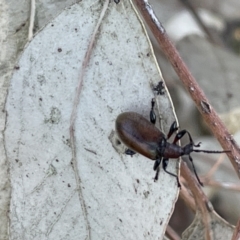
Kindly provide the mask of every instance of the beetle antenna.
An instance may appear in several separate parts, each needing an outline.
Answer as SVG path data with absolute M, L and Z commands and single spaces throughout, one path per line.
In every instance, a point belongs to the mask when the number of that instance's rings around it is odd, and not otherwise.
M 230 150 L 226 150 L 225 152 L 225 150 L 221 151 L 216 151 L 212 150 L 214 151 L 208 150 L 200 150 L 194 149 L 193 152 L 198 152 L 211 153 L 223 153 L 232 152 Z

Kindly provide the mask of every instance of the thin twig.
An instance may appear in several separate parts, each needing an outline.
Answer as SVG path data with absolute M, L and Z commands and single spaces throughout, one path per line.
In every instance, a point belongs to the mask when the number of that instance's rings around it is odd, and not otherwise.
M 186 188 L 184 184 L 183 183 L 181 187 L 180 194 L 179 192 L 180 197 L 193 212 L 196 212 L 196 205 L 192 195 L 190 194 L 189 189 Z M 185 182 L 185 180 L 181 175 L 181 183 Z
M 102 11 L 92 35 L 83 61 L 81 69 L 77 88 L 75 95 L 72 111 L 70 119 L 70 125 L 69 129 L 70 133 L 70 141 L 72 152 L 72 156 L 73 166 L 78 193 L 85 221 L 86 221 L 86 230 L 88 234 L 87 239 L 91 239 L 91 230 L 89 222 L 87 215 L 87 210 L 85 202 L 82 191 L 81 181 L 81 177 L 80 177 L 78 168 L 76 150 L 76 141 L 74 133 L 74 129 L 77 112 L 77 108 L 79 103 L 80 95 L 82 88 L 83 83 L 84 75 L 92 53 L 94 44 L 97 38 L 97 34 L 99 30 L 99 28 L 105 15 L 107 8 L 109 4 L 109 0 L 106 0 L 103 6 Z
M 169 239 L 174 240 L 180 240 L 181 239 L 177 233 L 169 226 L 167 226 L 166 233 L 165 234 Z
M 219 158 L 208 172 L 203 178 L 207 179 L 211 179 L 213 175 L 219 167 L 223 161 L 225 159 L 223 154 L 221 154 Z
M 221 188 L 225 190 L 238 191 L 239 193 L 240 189 L 240 185 L 238 184 L 226 182 L 220 182 L 212 180 L 206 180 L 205 182 L 204 178 L 201 178 L 201 180 L 203 180 L 204 185 L 216 188 Z
M 221 155 L 217 161 L 214 164 L 208 172 L 204 175 L 200 177 L 200 178 L 204 185 L 217 188 L 222 188 L 226 190 L 239 191 L 240 191 L 240 185 L 238 184 L 227 182 L 221 182 L 213 180 L 213 175 L 222 163 L 223 162 L 225 158 L 223 154 L 221 154 Z
M 36 5 L 35 0 L 31 0 L 31 8 L 30 13 L 29 28 L 28 35 L 28 39 L 30 42 L 33 36 L 33 31 L 35 18 L 35 14 L 36 10 L 35 12 L 36 8 L 35 10 Z

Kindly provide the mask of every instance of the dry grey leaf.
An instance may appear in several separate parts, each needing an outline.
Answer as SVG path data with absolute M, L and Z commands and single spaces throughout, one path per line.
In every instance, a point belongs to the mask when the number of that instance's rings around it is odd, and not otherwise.
M 1 193 L 0 204 L 0 239 L 8 239 L 8 218 L 10 195 L 11 190 L 10 185 L 7 160 L 3 140 L 3 135 L 2 131 L 5 129 L 6 115 L 4 108 L 9 84 L 13 69 L 18 69 L 18 67 L 15 63 L 28 40 L 28 33 L 30 14 L 30 1 L 17 1 L 17 5 L 15 0 L 2 0 L 0 4 L 1 17 L 0 20 L 0 41 L 1 45 L 0 58 L 0 80 L 1 84 L 0 93 L 0 127 L 1 131 L 0 152 L 0 175 L 1 179 L 0 184 Z M 47 0 L 45 1 L 36 1 L 36 8 L 34 22 L 34 31 L 38 31 L 42 27 L 67 6 L 77 1 L 74 0 L 67 0 L 63 1 L 55 0 Z
M 233 224 L 236 224 L 240 214 L 240 210 L 239 206 L 240 198 L 239 190 L 229 188 L 234 185 L 236 186 L 239 185 L 239 179 L 236 174 L 233 168 L 226 155 L 224 154 L 218 155 L 220 154 L 194 154 L 194 162 L 198 172 L 200 176 L 205 177 L 211 169 L 216 162 L 221 158 L 223 161 L 213 174 L 211 175 L 209 180 L 216 182 L 223 185 L 217 186 L 206 183 L 203 190 L 207 195 L 214 205 L 215 210 L 228 221 Z M 220 150 L 221 146 L 211 137 L 202 137 L 194 140 L 197 142 L 202 142 L 201 149 L 211 149 Z M 240 142 L 239 134 L 234 136 L 235 139 L 239 144 Z
M 93 33 L 103 9 L 101 2 L 87 0 L 74 5 L 64 11 L 41 31 L 37 35 L 26 48 L 18 63 L 19 68 L 13 74 L 6 107 L 8 114 L 5 135 L 5 142 L 7 154 L 10 164 L 10 173 L 12 189 L 10 220 L 10 233 L 12 238 L 31 239 L 85 239 L 91 235 L 91 239 L 151 239 L 162 238 L 173 209 L 178 193 L 176 179 L 161 170 L 158 183 L 153 182 L 153 162 L 139 155 L 131 157 L 119 153 L 114 135 L 114 123 L 118 114 L 125 111 L 135 111 L 148 117 L 151 99 L 154 95 L 153 87 L 162 79 L 145 32 L 130 2 L 124 1 L 117 5 L 112 1 L 109 5 L 100 26 L 100 31 L 94 39 L 94 46 L 88 65 L 84 68 L 83 85 L 78 106 L 75 127 L 76 159 L 73 154 L 69 130 L 75 92 L 82 74 L 81 67 Z M 156 96 L 158 115 L 162 120 L 158 122 L 166 133 L 174 118 L 173 108 L 166 89 L 165 95 Z M 177 173 L 178 162 L 174 160 L 169 163 L 168 171 Z M 77 170 L 73 165 L 76 160 Z
M 231 239 L 233 233 L 234 227 L 225 221 L 218 215 L 213 211 L 213 212 L 209 214 L 210 218 L 209 226 L 211 227 L 212 239 L 215 240 L 222 240 Z M 191 240 L 196 239 L 201 240 L 205 240 L 205 229 L 201 219 L 201 217 L 199 213 L 197 213 L 193 222 L 189 227 L 182 235 L 182 240 Z

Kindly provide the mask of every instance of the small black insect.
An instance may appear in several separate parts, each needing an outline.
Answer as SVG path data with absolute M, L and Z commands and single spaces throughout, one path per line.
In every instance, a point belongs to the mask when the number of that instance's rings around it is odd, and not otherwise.
M 120 0 L 115 0 L 113 1 L 117 4 L 120 3 Z
M 164 85 L 163 81 L 160 81 L 157 86 L 152 89 L 155 91 L 157 91 L 157 95 L 164 95 L 165 91 Z
M 163 133 L 154 125 L 156 121 L 156 116 L 154 112 L 154 105 L 156 101 L 152 100 L 152 105 L 150 113 L 150 122 L 145 118 L 139 114 L 134 112 L 125 112 L 121 114 L 117 117 L 115 125 L 117 134 L 122 142 L 129 148 L 126 152 L 126 154 L 133 155 L 137 152 L 152 160 L 155 160 L 154 166 L 153 168 L 156 174 L 153 181 L 158 181 L 159 167 L 162 160 L 162 166 L 164 171 L 173 176 L 176 177 L 177 181 L 178 187 L 181 187 L 178 176 L 168 171 L 167 172 L 167 167 L 169 158 L 178 158 L 184 155 L 188 155 L 191 162 L 196 177 L 200 185 L 203 186 L 198 176 L 190 153 L 194 152 L 217 153 L 224 153 L 230 151 L 215 151 L 195 149 L 195 148 L 200 147 L 200 143 L 196 144 L 195 145 L 190 134 L 187 130 L 182 130 L 177 133 L 172 143 L 170 143 L 167 141 L 178 128 L 176 122 L 173 122 L 166 137 L 164 133 Z M 186 133 L 189 138 L 189 142 L 186 146 L 182 147 L 177 145 L 177 141 L 181 139 Z

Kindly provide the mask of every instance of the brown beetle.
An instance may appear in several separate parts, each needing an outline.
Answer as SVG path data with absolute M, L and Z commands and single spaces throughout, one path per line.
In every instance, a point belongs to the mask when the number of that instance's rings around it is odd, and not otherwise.
M 228 151 L 215 151 L 194 149 L 194 147 L 200 147 L 200 143 L 196 144 L 195 145 L 190 134 L 187 130 L 182 130 L 177 133 L 172 143 L 167 142 L 167 141 L 178 128 L 175 121 L 171 126 L 167 136 L 163 133 L 154 125 L 156 121 L 156 116 L 153 109 L 154 107 L 154 100 L 152 100 L 152 107 L 150 113 L 150 122 L 145 118 L 139 114 L 134 112 L 125 112 L 119 115 L 116 120 L 115 128 L 118 135 L 120 139 L 129 149 L 126 150 L 126 154 L 132 155 L 137 152 L 152 160 L 155 160 L 154 166 L 153 168 L 156 173 L 154 180 L 155 182 L 158 178 L 159 170 L 159 166 L 162 160 L 162 166 L 164 171 L 173 176 L 177 179 L 178 186 L 181 187 L 178 176 L 168 171 L 167 172 L 167 167 L 169 158 L 178 158 L 184 155 L 188 155 L 193 167 L 194 172 L 199 184 L 203 186 L 196 172 L 192 157 L 190 155 L 191 152 L 219 153 L 230 152 Z M 189 143 L 183 147 L 177 146 L 177 141 L 181 139 L 187 133 L 189 138 Z

